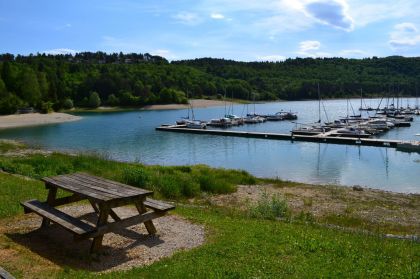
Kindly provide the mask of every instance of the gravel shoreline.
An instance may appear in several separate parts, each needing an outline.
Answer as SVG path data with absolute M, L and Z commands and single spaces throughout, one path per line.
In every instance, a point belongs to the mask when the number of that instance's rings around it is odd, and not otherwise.
M 69 114 L 65 113 L 61 113 L 53 112 L 55 113 L 43 114 L 37 113 L 19 114 L 0 116 L 0 129 L 15 128 L 19 127 L 34 126 L 40 125 L 61 123 L 68 122 L 76 121 L 82 119 L 82 117 Z

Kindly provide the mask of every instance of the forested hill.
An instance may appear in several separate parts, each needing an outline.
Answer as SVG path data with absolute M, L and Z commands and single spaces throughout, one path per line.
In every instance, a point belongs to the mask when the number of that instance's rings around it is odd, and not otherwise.
M 147 54 L 113 54 L 84 52 L 73 55 L 49 55 L 41 54 L 25 56 L 5 54 L 0 55 L 0 114 L 14 113 L 19 107 L 32 106 L 45 111 L 76 107 L 96 107 L 100 105 L 121 106 L 139 106 L 158 103 L 185 103 L 189 97 L 222 96 L 245 99 L 265 100 L 274 99 L 287 99 L 292 100 L 317 98 L 317 84 L 319 83 L 322 96 L 326 98 L 359 96 L 361 87 L 365 96 L 391 95 L 396 96 L 415 95 L 417 81 L 420 88 L 420 58 L 389 57 L 385 58 L 372 58 L 364 60 L 336 58 L 315 59 L 307 58 L 288 59 L 283 62 L 238 62 L 229 60 L 205 58 L 201 59 L 169 62 L 164 58 Z
M 416 84 L 420 84 L 420 57 L 408 58 L 397 56 L 383 58 L 351 59 L 339 58 L 304 58 L 288 59 L 282 62 L 238 62 L 230 60 L 206 58 L 173 62 L 173 64 L 190 66 L 219 78 L 228 79 L 237 79 L 246 81 L 249 86 L 265 98 L 277 98 L 290 100 L 297 99 L 310 99 L 317 98 L 317 84 L 320 83 L 322 97 L 333 98 L 352 96 L 360 96 L 360 89 L 363 89 L 363 94 L 367 96 L 399 95 L 414 96 L 416 91 Z

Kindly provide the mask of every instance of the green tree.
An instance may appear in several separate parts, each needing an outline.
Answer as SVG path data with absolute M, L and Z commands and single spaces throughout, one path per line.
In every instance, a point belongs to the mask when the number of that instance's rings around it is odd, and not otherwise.
M 34 106 L 41 101 L 41 95 L 38 80 L 35 71 L 28 67 L 22 72 L 21 79 L 21 84 L 19 92 L 19 96 L 30 105 Z
M 98 93 L 96 92 L 91 92 L 90 97 L 89 95 L 88 106 L 92 108 L 96 108 L 100 106 L 101 104 L 101 100 Z
M 110 96 L 109 94 L 107 101 L 107 105 L 112 106 L 118 106 L 120 102 L 118 98 L 113 94 L 111 94 Z
M 6 96 L 1 98 L 0 99 L 0 114 L 12 114 L 16 113 L 17 109 L 23 106 L 24 104 L 17 96 L 10 94 Z
M 5 84 L 1 78 L 0 79 L 0 98 L 5 97 L 8 95 L 7 89 L 5 85 Z
M 74 106 L 72 99 L 68 98 L 64 100 L 63 105 L 62 105 L 64 109 L 72 109 Z

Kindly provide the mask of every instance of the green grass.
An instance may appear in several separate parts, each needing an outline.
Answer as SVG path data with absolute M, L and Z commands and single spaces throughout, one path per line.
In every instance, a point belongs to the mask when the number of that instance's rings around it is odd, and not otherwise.
M 324 278 L 418 278 L 420 274 L 420 245 L 405 241 L 392 240 L 358 234 L 352 234 L 310 225 L 247 218 L 239 214 L 233 214 L 222 209 L 212 208 L 200 211 L 189 208 L 179 208 L 176 213 L 186 216 L 196 222 L 205 224 L 210 230 L 208 243 L 191 251 L 178 253 L 169 259 L 165 259 L 148 267 L 142 268 L 135 268 L 129 271 L 106 274 L 100 277 L 107 278 L 284 278 Z M 98 276 L 85 272 L 68 269 L 59 274 L 59 278 L 92 278 Z
M 3 153 L 10 151 L 12 151 L 20 149 L 25 148 L 25 145 L 16 142 L 4 140 L 0 140 L 0 154 Z
M 124 163 L 112 161 L 92 155 L 79 155 L 73 156 L 64 154 L 54 153 L 50 155 L 39 154 L 22 157 L 12 157 L 0 156 L 0 169 L 12 173 L 26 176 L 37 179 L 44 177 L 83 171 L 135 186 L 154 190 L 157 196 L 174 199 L 196 197 L 200 195 L 204 192 L 213 193 L 230 193 L 235 191 L 238 184 L 254 184 L 257 180 L 245 171 L 241 171 L 220 169 L 215 169 L 204 165 L 171 167 L 155 166 L 149 166 L 133 163 Z
M 23 210 L 18 202 L 34 198 L 42 200 L 46 200 L 47 192 L 45 189 L 44 184 L 39 181 L 35 180 L 27 180 L 4 173 L 0 173 L 0 218 L 12 216 Z

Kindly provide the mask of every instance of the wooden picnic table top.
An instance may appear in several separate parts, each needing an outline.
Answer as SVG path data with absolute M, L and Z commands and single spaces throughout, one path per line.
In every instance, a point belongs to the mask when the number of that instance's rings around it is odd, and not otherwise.
M 145 189 L 138 188 L 121 183 L 91 175 L 84 173 L 76 173 L 72 174 L 60 175 L 52 177 L 47 177 L 42 179 L 46 184 L 47 186 L 60 188 L 73 193 L 98 202 L 110 202 L 108 201 L 142 198 L 153 194 L 153 192 Z

